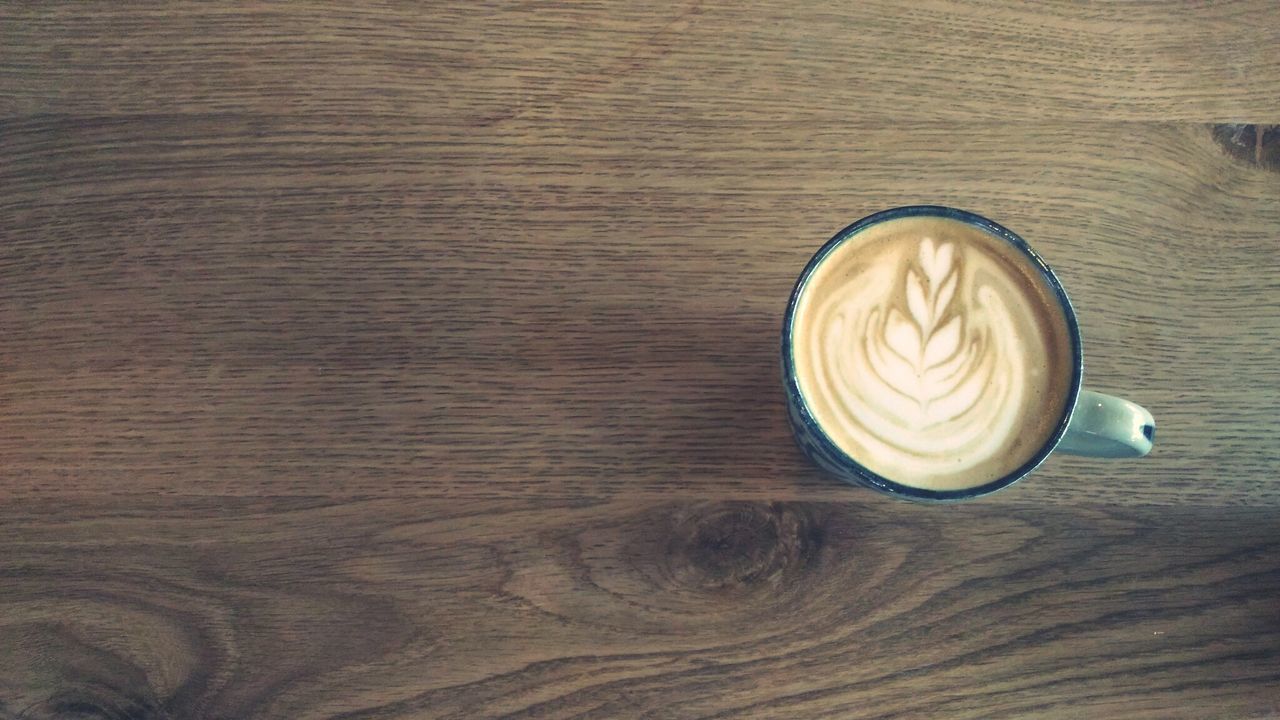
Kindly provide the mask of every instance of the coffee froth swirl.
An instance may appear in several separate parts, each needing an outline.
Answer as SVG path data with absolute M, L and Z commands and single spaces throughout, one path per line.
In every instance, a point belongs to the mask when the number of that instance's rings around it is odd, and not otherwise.
M 896 244 L 897 257 L 881 259 L 851 280 L 816 299 L 808 311 L 814 331 L 797 340 L 807 344 L 806 352 L 814 361 L 815 383 L 808 390 L 830 410 L 823 421 L 830 431 L 861 450 L 858 455 L 871 470 L 889 477 L 940 477 L 960 475 L 1007 448 L 1021 421 L 1030 369 L 1023 342 L 1026 312 L 1009 301 L 1009 289 L 1000 287 L 1002 273 L 986 268 L 991 259 L 967 247 L 926 237 L 915 244 Z

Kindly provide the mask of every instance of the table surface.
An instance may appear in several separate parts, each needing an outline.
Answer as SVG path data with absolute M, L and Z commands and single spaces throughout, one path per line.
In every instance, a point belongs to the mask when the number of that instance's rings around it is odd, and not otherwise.
M 0 718 L 1121 718 L 1277 718 L 1280 708 L 1280 129 L 1280 10 L 1274 2 L 1093 4 L 758 2 L 617 3 L 588 3 L 5 4 L 0 14 Z M 831 481 L 805 463 L 787 434 L 777 370 L 778 329 L 788 290 L 810 254 L 840 226 L 878 209 L 923 201 L 974 209 L 1020 232 L 1050 261 L 1073 297 L 1086 339 L 1086 385 L 1132 398 L 1157 416 L 1159 444 L 1147 460 L 1106 462 L 1054 456 L 1029 479 L 984 501 L 952 506 L 915 506 Z

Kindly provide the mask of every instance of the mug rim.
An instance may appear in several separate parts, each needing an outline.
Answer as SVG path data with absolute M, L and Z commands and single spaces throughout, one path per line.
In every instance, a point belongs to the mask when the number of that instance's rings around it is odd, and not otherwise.
M 1083 352 L 1077 317 L 1064 288 L 1050 267 L 1020 236 L 997 223 L 976 213 L 942 205 L 908 205 L 883 210 L 859 219 L 840 230 L 818 249 L 806 264 L 795 284 L 786 307 L 782 333 L 782 349 L 784 376 L 787 393 L 793 399 L 806 430 L 822 444 L 824 451 L 837 460 L 863 485 L 888 494 L 917 500 L 942 501 L 966 500 L 991 494 L 1015 483 L 1036 469 L 1059 444 L 1070 422 L 1082 386 Z M 1071 379 L 1061 418 L 1043 445 L 1024 463 L 1009 473 L 983 485 L 953 490 L 934 490 L 901 484 L 874 472 L 860 463 L 835 443 L 816 420 L 800 387 L 795 367 L 793 339 L 794 317 L 798 302 L 814 272 L 834 250 L 851 237 L 874 225 L 905 217 L 936 217 L 955 220 L 974 226 L 993 236 L 1004 240 L 1018 250 L 1038 272 L 1052 290 L 1065 319 L 1072 352 Z

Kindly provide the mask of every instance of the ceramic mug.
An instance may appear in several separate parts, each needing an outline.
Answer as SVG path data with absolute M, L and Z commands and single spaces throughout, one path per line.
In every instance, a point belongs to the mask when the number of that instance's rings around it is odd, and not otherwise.
M 800 274 L 786 308 L 781 339 L 782 371 L 790 424 L 799 447 L 814 463 L 839 479 L 899 497 L 929 501 L 952 501 L 976 498 L 1003 489 L 1031 473 L 1052 451 L 1102 458 L 1139 457 L 1151 451 L 1155 427 L 1151 414 L 1140 406 L 1123 399 L 1081 388 L 1083 358 L 1078 321 L 1067 294 L 1050 268 L 1020 236 L 979 215 L 954 208 L 921 205 L 896 208 L 871 215 L 844 228 L 819 249 Z M 974 486 L 939 490 L 900 482 L 870 469 L 871 457 L 856 458 L 833 440 L 831 431 L 817 417 L 798 377 L 794 337 L 800 300 L 815 273 L 840 245 L 886 222 L 906 218 L 919 218 L 958 221 L 1004 244 L 998 247 L 1031 278 L 1039 277 L 1051 305 L 1060 311 L 1066 339 L 1060 346 L 1071 356 L 1055 364 L 1063 374 L 1057 386 L 1066 388 L 1061 412 L 1052 417 L 1038 417 L 1036 422 L 1048 422 L 1051 430 L 1023 463 L 993 479 Z

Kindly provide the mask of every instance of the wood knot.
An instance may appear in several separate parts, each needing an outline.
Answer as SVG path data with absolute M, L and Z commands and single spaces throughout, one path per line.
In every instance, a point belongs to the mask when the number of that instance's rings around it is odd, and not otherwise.
M 15 717 L 19 720 L 164 720 L 169 716 L 147 698 L 103 687 L 87 687 L 61 690 L 42 702 L 23 708 Z
M 1270 170 L 1280 172 L 1280 125 L 1242 124 L 1218 124 L 1213 126 L 1212 133 L 1215 140 L 1228 154 L 1236 158 Z
M 810 514 L 795 506 L 784 504 L 726 503 L 693 508 L 677 520 L 668 550 L 672 578 L 680 585 L 705 591 L 745 591 L 753 588 L 774 586 L 781 582 L 793 580 L 814 562 L 822 546 L 821 527 Z
M 161 699 L 142 667 L 132 659 L 132 654 L 117 647 L 110 648 L 93 642 L 93 627 L 89 624 L 20 623 L 0 624 L 0 659 L 25 658 L 21 663 L 0 663 L 0 720 L 165 720 L 173 714 Z M 150 634 L 145 639 L 158 645 L 167 639 L 162 635 Z M 153 630 L 145 622 L 126 626 L 132 630 Z M 165 657 L 176 660 L 178 654 L 170 652 Z

